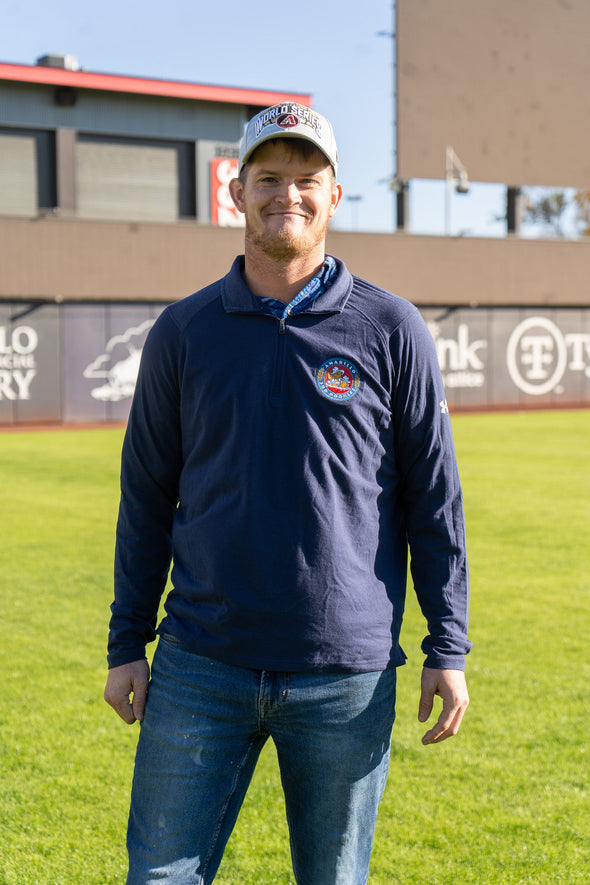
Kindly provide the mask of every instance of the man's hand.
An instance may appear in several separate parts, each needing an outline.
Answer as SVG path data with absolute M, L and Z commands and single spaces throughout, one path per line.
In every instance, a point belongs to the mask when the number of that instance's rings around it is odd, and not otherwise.
M 426 722 L 432 712 L 434 697 L 437 695 L 442 698 L 443 704 L 442 711 L 435 725 L 425 733 L 422 739 L 422 744 L 438 743 L 452 736 L 457 734 L 464 714 L 469 703 L 469 699 L 464 672 L 459 670 L 445 669 L 438 670 L 424 667 L 422 672 L 421 687 L 421 693 L 418 716 L 419 722 Z
M 133 724 L 136 720 L 143 721 L 148 688 L 150 669 L 147 661 L 143 659 L 109 669 L 104 695 L 105 701 L 112 706 L 121 718 L 128 724 Z M 133 696 L 131 701 L 129 695 Z

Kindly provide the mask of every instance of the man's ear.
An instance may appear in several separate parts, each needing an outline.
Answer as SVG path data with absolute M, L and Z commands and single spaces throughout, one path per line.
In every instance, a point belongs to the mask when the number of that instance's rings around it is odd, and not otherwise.
M 342 186 L 338 183 L 335 183 L 333 187 L 332 194 L 331 204 L 329 217 L 333 217 L 341 201 L 343 192 Z
M 238 211 L 244 213 L 245 209 L 243 195 L 243 185 L 239 178 L 235 178 L 230 180 L 228 187 L 230 195 Z

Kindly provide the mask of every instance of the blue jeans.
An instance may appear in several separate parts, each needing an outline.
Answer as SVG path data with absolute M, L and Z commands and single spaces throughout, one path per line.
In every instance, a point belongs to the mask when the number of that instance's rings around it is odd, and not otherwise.
M 148 702 L 137 749 L 128 832 L 130 867 L 127 885 L 167 882 L 171 885 L 208 885 L 213 881 L 246 793 L 261 750 L 269 735 L 276 745 L 288 821 L 293 868 L 298 885 L 366 885 L 377 811 L 387 777 L 391 732 L 395 714 L 395 670 L 357 674 L 335 673 L 284 673 L 236 668 L 189 652 L 173 637 L 161 637 L 154 659 Z

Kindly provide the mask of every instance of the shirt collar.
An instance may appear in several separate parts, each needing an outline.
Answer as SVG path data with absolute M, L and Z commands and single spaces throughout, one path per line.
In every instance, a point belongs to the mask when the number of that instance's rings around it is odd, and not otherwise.
M 296 301 L 301 305 L 300 309 L 292 312 L 313 313 L 337 313 L 343 310 L 352 288 L 352 277 L 342 261 L 329 255 L 328 267 L 334 267 L 329 273 L 330 281 L 326 288 L 325 279 L 321 281 L 316 292 L 314 282 L 325 275 L 326 262 L 322 265 L 322 269 L 293 300 L 290 305 L 286 305 L 287 310 Z M 229 273 L 222 279 L 222 301 L 225 311 L 229 313 L 272 314 L 264 299 L 256 296 L 250 291 L 243 278 L 244 256 L 240 255 L 235 259 Z M 310 299 L 306 291 L 310 285 L 316 293 Z
M 337 274 L 337 268 L 336 261 L 332 256 L 328 255 L 319 271 L 288 304 L 270 297 L 259 296 L 273 315 L 280 319 L 285 319 L 289 316 L 303 312 L 307 308 L 324 292 L 329 288 Z

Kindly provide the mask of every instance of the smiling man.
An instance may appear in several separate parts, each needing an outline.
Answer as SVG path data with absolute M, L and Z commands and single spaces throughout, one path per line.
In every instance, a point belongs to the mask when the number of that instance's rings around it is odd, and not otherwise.
M 326 231 L 343 195 L 337 180 L 337 150 L 330 122 L 310 109 L 290 104 L 267 109 L 250 121 L 240 148 L 239 175 L 229 186 L 236 207 L 245 214 L 245 250 L 224 278 L 163 311 L 145 345 L 123 450 L 106 699 L 126 722 L 141 721 L 128 828 L 129 884 L 208 885 L 213 881 L 264 743 L 271 737 L 277 749 L 297 885 L 364 885 L 367 881 L 377 810 L 386 781 L 395 708 L 396 668 L 405 662 L 399 639 L 405 600 L 408 549 L 415 591 L 428 625 L 418 719 L 428 720 L 436 694 L 442 698 L 441 714 L 421 740 L 434 745 L 457 733 L 468 702 L 465 678 L 468 585 L 462 501 L 448 412 L 433 342 L 417 310 L 406 301 L 350 274 L 342 262 L 325 251 Z M 159 627 L 156 618 L 172 562 L 171 589 Z M 160 634 L 150 677 L 144 646 Z
M 334 169 L 320 150 L 305 142 L 274 139 L 261 145 L 256 152 L 256 157 L 243 167 L 240 177 L 230 182 L 230 192 L 238 209 L 245 213 L 247 264 L 257 263 L 264 257 L 288 270 L 295 286 L 300 271 L 313 273 L 324 260 L 325 242 L 329 219 L 333 216 L 342 196 L 341 186 L 336 183 Z M 275 271 L 270 269 L 269 287 L 276 289 Z

